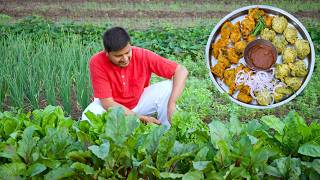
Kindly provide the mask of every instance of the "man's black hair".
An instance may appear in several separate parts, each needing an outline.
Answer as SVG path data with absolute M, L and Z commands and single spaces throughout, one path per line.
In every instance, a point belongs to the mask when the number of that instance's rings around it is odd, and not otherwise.
M 103 37 L 103 41 L 104 47 L 107 52 L 116 51 L 123 49 L 130 41 L 130 37 L 126 30 L 120 27 L 114 27 L 109 29 L 104 33 Z

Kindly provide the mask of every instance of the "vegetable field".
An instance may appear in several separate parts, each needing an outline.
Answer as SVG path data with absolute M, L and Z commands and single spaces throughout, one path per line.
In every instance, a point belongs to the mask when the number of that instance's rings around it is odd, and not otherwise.
M 205 47 L 209 35 L 217 21 L 230 11 L 250 3 L 243 1 L 239 2 L 191 1 L 186 3 L 169 1 L 164 2 L 160 1 L 149 2 L 143 1 L 112 1 L 102 4 L 97 1 L 83 2 L 74 1 L 55 3 L 34 2 L 26 3 L 5 2 L 1 5 L 0 18 L 0 179 L 184 179 L 320 179 L 320 55 L 320 31 L 319 2 L 315 1 L 278 2 L 270 1 L 264 3 L 281 8 L 293 14 L 304 24 L 311 36 L 316 50 L 315 68 L 312 78 L 302 93 L 289 103 L 273 109 L 259 110 L 245 108 L 232 103 L 225 94 L 221 94 L 213 85 L 209 77 L 204 56 Z M 189 70 L 189 77 L 183 94 L 177 102 L 178 110 L 173 119 L 172 128 L 153 125 L 145 125 L 139 122 L 136 117 L 125 117 L 121 109 L 110 110 L 101 116 L 88 114 L 92 123 L 78 121 L 84 108 L 91 102 L 92 92 L 88 69 L 88 61 L 92 55 L 103 49 L 101 37 L 106 28 L 117 25 L 124 26 L 132 37 L 132 44 L 149 49 L 167 58 L 182 64 Z M 158 77 L 152 77 L 152 83 L 160 81 Z M 100 14 L 108 13 L 107 19 Z M 167 3 L 167 8 L 163 8 L 163 3 Z

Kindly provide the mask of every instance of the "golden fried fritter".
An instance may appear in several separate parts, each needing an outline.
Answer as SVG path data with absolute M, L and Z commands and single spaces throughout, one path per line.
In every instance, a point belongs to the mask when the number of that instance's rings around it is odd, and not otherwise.
M 249 9 L 248 15 L 253 18 L 253 19 L 257 21 L 260 17 L 265 15 L 265 12 L 264 11 L 259 9 L 260 8 L 252 8 L 254 9 Z
M 241 25 L 241 32 L 244 39 L 247 39 L 248 37 L 251 33 L 255 26 L 255 22 L 253 17 L 249 16 L 247 16 L 242 20 Z
M 225 84 L 229 87 L 229 94 L 232 94 L 230 95 L 234 94 L 234 91 L 236 87 L 235 82 L 235 68 L 231 68 L 233 69 L 228 69 L 224 71 L 224 78 L 223 80 Z
M 273 17 L 268 15 L 269 14 L 265 14 L 263 17 L 265 22 L 266 27 L 270 28 L 272 25 L 272 23 Z
M 230 66 L 231 65 L 229 60 L 222 54 L 224 53 L 220 53 L 220 54 L 217 59 L 218 61 L 219 62 L 225 64 L 225 66 L 226 68 Z
M 245 48 L 246 48 L 247 44 L 245 41 L 238 41 L 240 42 L 236 42 L 235 45 L 235 49 L 238 55 L 241 57 L 243 56 Z
M 240 93 L 243 93 L 249 95 L 250 93 L 250 87 L 246 85 L 244 86 L 240 89 Z
M 240 21 L 239 21 L 234 25 L 232 26 L 231 35 L 230 33 L 230 38 L 231 42 L 235 43 L 241 40 L 240 24 Z
M 224 83 L 228 86 L 230 86 L 236 82 L 234 82 L 235 78 L 235 68 L 230 68 L 232 69 L 228 69 L 224 71 L 223 79 Z
M 237 64 L 239 61 L 239 57 L 236 52 L 235 49 L 236 48 L 228 48 L 227 51 L 227 56 L 230 62 L 234 64 Z
M 244 85 L 240 90 L 240 91 L 237 97 L 238 100 L 245 103 L 250 103 L 253 99 L 250 94 L 250 87 L 246 85 Z
M 216 43 L 212 44 L 213 52 L 214 57 L 217 58 L 218 58 L 219 55 L 222 50 L 226 48 L 229 42 L 229 39 L 219 39 Z
M 230 35 L 233 25 L 230 21 L 228 21 L 224 23 L 221 29 L 221 38 L 224 39 L 228 39 Z
M 237 97 L 238 100 L 245 103 L 251 103 L 251 102 L 253 99 L 251 96 L 240 92 Z
M 223 63 L 219 62 L 213 67 L 211 67 L 211 72 L 215 75 L 219 77 L 221 79 L 223 79 L 223 74 L 226 67 L 227 66 Z
M 247 42 L 250 43 L 252 41 L 256 40 L 256 36 L 255 36 L 251 34 L 251 36 L 250 34 L 247 38 Z

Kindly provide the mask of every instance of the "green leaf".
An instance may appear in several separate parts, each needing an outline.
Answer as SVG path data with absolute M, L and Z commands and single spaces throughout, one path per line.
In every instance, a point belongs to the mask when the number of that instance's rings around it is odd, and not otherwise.
M 320 159 L 314 159 L 312 163 L 312 167 L 316 172 L 317 170 L 317 172 L 320 176 Z
M 89 147 L 88 149 L 90 149 L 94 155 L 95 155 L 99 158 L 103 160 L 106 160 L 104 159 L 108 156 L 110 147 L 110 144 L 107 140 L 106 142 L 102 144 L 99 146 L 94 145 Z
M 60 120 L 57 127 L 62 127 L 69 128 L 73 125 L 74 121 L 71 119 L 69 119 L 71 118 L 65 119 L 64 118 Z
M 223 166 L 228 163 L 229 163 L 230 159 L 229 160 L 230 154 L 230 150 L 226 142 L 222 140 L 217 143 L 217 147 L 218 151 L 214 159 L 218 164 L 219 162 L 221 166 Z
M 136 168 L 135 168 L 131 169 L 131 170 L 128 176 L 127 180 L 134 180 L 138 179 L 138 172 Z
M 6 158 L 11 159 L 12 162 L 21 160 L 19 159 L 21 159 L 19 155 L 18 155 L 16 151 L 18 150 L 16 149 L 15 145 L 7 144 L 3 144 L 3 147 L 0 148 L 0 157 L 2 157 Z
M 195 170 L 202 171 L 206 169 L 211 162 L 212 161 L 193 161 L 193 167 Z
M 248 134 L 249 135 L 247 135 L 251 142 L 252 145 L 253 143 L 253 145 L 257 143 L 259 139 L 255 137 Z
M 197 150 L 198 146 L 194 144 L 190 143 L 186 144 L 179 143 L 178 141 L 175 141 L 175 143 L 171 153 L 173 157 L 174 156 L 188 153 L 193 153 Z
M 115 144 L 119 145 L 120 146 L 124 144 L 124 143 L 131 134 L 132 136 L 133 130 L 139 126 L 139 122 L 136 117 L 131 116 L 125 117 L 124 110 L 120 107 L 119 107 L 112 109 L 107 115 L 106 120 L 107 118 L 107 121 L 105 125 L 105 136 L 108 137 L 115 142 Z
M 96 115 L 90 111 L 87 111 L 85 114 L 90 121 L 93 127 L 93 128 L 98 130 L 102 129 L 102 128 L 104 124 L 101 118 Z
M 160 170 L 161 170 L 162 166 L 166 163 L 172 149 L 173 149 L 176 137 L 176 130 L 172 128 L 163 135 L 160 140 L 158 147 L 156 163 L 156 167 Z
M 81 151 L 75 151 L 69 152 L 66 156 L 66 158 L 76 162 L 86 163 L 87 161 L 87 159 L 91 159 L 91 153 L 88 151 L 82 152 L 84 151 L 79 150 Z
M 251 177 L 249 172 L 243 167 L 234 167 L 230 172 L 231 177 L 232 175 L 232 179 L 236 179 L 241 178 L 250 179 Z
M 40 163 L 36 163 L 32 165 L 28 168 L 27 172 L 28 176 L 31 176 L 32 177 L 39 174 L 47 169 L 48 168 L 44 165 Z
M 96 173 L 95 172 L 93 168 L 85 164 L 77 162 L 76 162 L 72 164 L 71 167 L 72 168 L 78 171 L 83 172 L 87 175 L 92 174 Z
M 269 115 L 271 116 L 263 116 L 261 119 L 261 121 L 265 123 L 266 125 L 275 130 L 280 134 L 282 135 L 283 134 L 283 130 L 285 126 L 285 125 L 281 120 L 273 115 Z
M 70 177 L 74 175 L 75 175 L 75 171 L 72 168 L 68 167 L 59 167 L 59 168 L 51 170 L 51 171 L 44 176 L 44 180 L 56 180 L 64 178 Z
M 201 149 L 200 150 L 195 157 L 194 161 L 205 161 L 207 159 L 207 155 L 209 151 L 209 148 L 206 146 L 205 146 Z
M 16 120 L 14 119 L 6 119 L 3 124 L 3 129 L 5 133 L 5 136 L 9 136 L 10 134 L 14 132 L 17 127 L 18 124 Z
M 18 163 L 14 163 L 4 164 L 0 166 L 0 175 L 1 179 L 17 179 L 21 175 L 25 175 L 26 171 L 26 165 L 24 163 L 20 163 L 20 162 Z
M 230 131 L 231 135 L 235 135 L 237 136 L 241 133 L 242 129 L 241 124 L 237 116 L 236 117 L 236 113 L 232 112 L 230 116 L 230 121 L 229 125 L 230 127 Z
M 185 175 L 181 174 L 173 173 L 165 172 L 161 172 L 160 175 L 161 178 L 168 178 L 172 179 L 181 178 Z
M 196 171 L 191 171 L 187 173 L 182 177 L 182 180 L 199 180 L 204 179 L 204 176 L 202 172 Z
M 270 166 L 267 166 L 266 171 L 267 174 L 278 177 L 282 177 L 285 179 L 289 179 L 287 178 L 294 179 L 299 179 L 299 178 L 301 174 L 301 163 L 300 159 L 296 158 L 284 157 L 285 158 L 280 158 L 273 161 Z
M 17 153 L 23 158 L 26 163 L 30 163 L 32 159 L 31 157 L 32 151 L 35 147 L 38 139 L 34 138 L 33 139 L 33 134 L 36 129 L 35 127 L 31 126 L 27 128 L 26 128 L 23 133 L 22 138 L 18 143 L 19 145 L 17 149 Z
M 222 140 L 224 140 L 226 143 L 229 139 L 230 140 L 229 130 L 226 127 L 222 122 L 214 120 L 209 125 L 210 133 L 211 137 L 211 141 L 215 148 L 217 149 L 218 147 L 217 143 Z
M 298 151 L 298 153 L 308 156 L 315 157 L 320 157 L 320 145 L 310 142 L 309 142 L 307 143 L 306 143 L 301 146 L 300 147 Z
M 81 131 L 77 131 L 79 132 L 76 132 L 78 138 L 78 142 L 79 140 L 83 145 L 85 149 L 92 145 L 94 145 L 94 143 L 88 134 L 85 133 Z
M 146 140 L 144 146 L 149 154 L 151 154 L 151 155 L 155 153 L 157 148 L 159 144 L 159 142 L 161 138 L 166 131 L 166 127 L 164 126 L 162 126 L 154 125 L 158 127 L 152 129 L 152 131 L 147 135 Z

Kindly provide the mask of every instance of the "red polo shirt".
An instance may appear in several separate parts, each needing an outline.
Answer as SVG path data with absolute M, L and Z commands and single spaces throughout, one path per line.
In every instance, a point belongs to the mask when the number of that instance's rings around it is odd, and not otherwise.
M 92 57 L 89 64 L 90 74 L 94 95 L 95 98 L 108 98 L 112 97 L 115 101 L 125 106 L 130 109 L 133 109 L 137 104 L 142 94 L 145 87 L 149 86 L 152 72 L 159 76 L 169 79 L 173 76 L 178 63 L 176 63 L 160 56 L 148 50 L 141 48 L 132 46 L 132 56 L 129 64 L 127 67 L 123 68 L 117 66 L 112 63 L 104 51 L 99 52 Z

